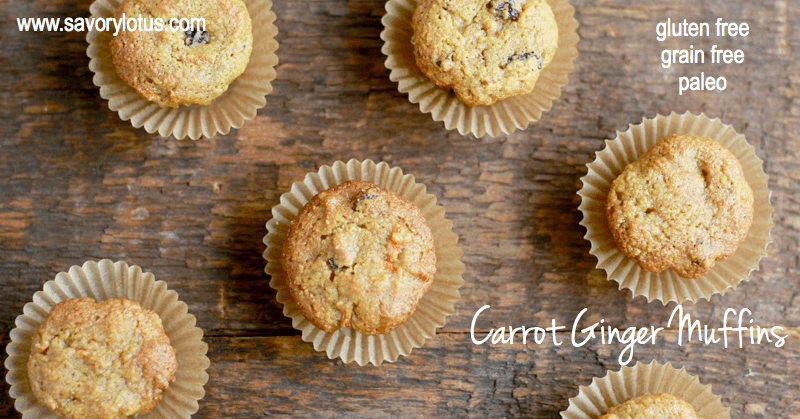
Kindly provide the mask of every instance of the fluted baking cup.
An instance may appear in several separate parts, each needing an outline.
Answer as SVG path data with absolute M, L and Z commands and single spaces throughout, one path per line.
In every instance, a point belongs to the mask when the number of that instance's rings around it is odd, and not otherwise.
M 61 272 L 52 280 L 45 283 L 43 290 L 35 293 L 32 301 L 24 306 L 22 315 L 16 318 L 15 327 L 10 333 L 11 340 L 6 349 L 8 356 L 4 364 L 8 370 L 6 380 L 10 387 L 10 396 L 15 399 L 15 408 L 22 413 L 23 418 L 56 419 L 60 416 L 38 402 L 31 389 L 27 369 L 33 336 L 54 305 L 67 299 L 87 297 L 102 301 L 117 297 L 123 297 L 137 302 L 158 314 L 172 345 L 176 351 L 178 366 L 174 381 L 170 383 L 162 398 L 152 411 L 136 418 L 159 419 L 190 418 L 198 409 L 198 401 L 205 395 L 203 387 L 208 380 L 207 369 L 210 365 L 207 344 L 202 341 L 203 331 L 195 326 L 196 318 L 188 312 L 188 306 L 178 299 L 177 292 L 168 289 L 165 281 L 156 281 L 152 273 L 144 273 L 139 266 L 130 266 L 123 262 L 112 263 L 109 259 L 98 262 L 89 261 L 80 266 L 72 266 L 68 272 Z
M 231 128 L 239 128 L 247 121 L 254 119 L 258 110 L 266 105 L 266 95 L 272 92 L 271 82 L 277 77 L 274 68 L 279 61 L 275 51 L 279 48 L 275 38 L 278 32 L 274 22 L 277 16 L 271 11 L 272 0 L 244 0 L 251 18 L 253 35 L 253 49 L 245 72 L 230 84 L 227 91 L 207 105 L 184 105 L 176 108 L 162 107 L 145 99 L 119 77 L 113 62 L 110 47 L 113 31 L 89 31 L 86 38 L 89 44 L 87 54 L 90 59 L 89 68 L 94 72 L 93 83 L 100 88 L 101 97 L 108 100 L 110 110 L 117 112 L 122 120 L 131 122 L 135 128 L 144 127 L 148 133 L 157 133 L 164 137 L 172 136 L 178 139 L 190 138 L 196 140 L 202 137 L 210 138 L 218 134 L 227 134 Z M 123 0 L 97 0 L 89 7 L 93 18 L 111 18 Z
M 412 15 L 419 0 L 389 0 L 386 4 L 387 14 L 381 19 L 384 26 L 381 36 L 384 43 L 382 51 L 387 57 L 384 64 L 390 71 L 390 80 L 398 83 L 398 90 L 402 93 L 407 93 L 411 103 L 418 104 L 422 113 L 430 113 L 434 120 L 444 122 L 446 130 L 457 129 L 461 135 L 471 134 L 478 138 L 487 135 L 492 137 L 513 132 L 539 120 L 544 112 L 548 111 L 556 99 L 561 96 L 561 89 L 568 84 L 568 76 L 574 69 L 573 61 L 578 55 L 577 45 L 579 40 L 577 32 L 578 24 L 574 17 L 575 9 L 565 0 L 547 0 L 554 13 L 558 28 L 558 46 L 552 62 L 542 71 L 533 91 L 528 94 L 511 97 L 489 106 L 468 106 L 458 99 L 453 92 L 439 87 L 424 75 L 417 66 L 411 42 L 413 31 L 411 25 Z
M 416 182 L 414 177 L 383 162 L 376 164 L 371 160 L 360 161 L 353 159 L 346 163 L 338 161 L 331 166 L 323 166 L 316 172 L 307 174 L 304 180 L 293 184 L 289 192 L 280 196 L 280 204 L 271 209 L 273 217 L 266 225 L 268 232 L 262 241 L 268 246 L 263 254 L 267 262 L 265 270 L 271 277 L 270 286 L 277 291 L 277 299 L 283 306 L 283 314 L 291 318 L 293 327 L 302 331 L 302 340 L 312 342 L 315 350 L 325 351 L 330 359 L 340 358 L 346 363 L 354 361 L 362 366 L 368 363 L 379 365 L 385 361 L 392 362 L 411 353 L 412 349 L 420 347 L 435 335 L 437 328 L 444 326 L 447 316 L 454 312 L 454 305 L 460 298 L 459 288 L 464 284 L 463 278 L 464 266 L 461 261 L 462 251 L 457 245 L 458 237 L 452 230 L 452 222 L 446 219 L 444 207 L 436 205 L 436 196 L 427 193 L 425 185 Z M 362 334 L 353 328 L 345 327 L 330 333 L 318 329 L 303 316 L 290 294 L 284 274 L 281 258 L 283 246 L 290 223 L 308 201 L 320 192 L 349 180 L 360 180 L 372 182 L 383 188 L 393 191 L 417 205 L 433 233 L 437 258 L 436 273 L 429 291 L 422 297 L 415 311 L 405 323 L 388 333 L 372 336 Z
M 630 289 L 634 296 L 643 295 L 650 301 L 659 300 L 665 304 L 671 301 L 682 302 L 687 300 L 696 301 L 701 298 L 710 299 L 714 293 L 723 294 L 729 288 L 735 289 L 741 281 L 749 280 L 750 273 L 758 268 L 759 260 L 767 254 L 766 247 L 772 241 L 770 233 L 773 225 L 768 177 L 763 170 L 763 161 L 755 155 L 755 149 L 729 125 L 724 124 L 718 119 L 710 119 L 705 114 L 695 115 L 688 112 L 681 115 L 673 113 L 668 116 L 659 115 L 652 119 L 645 119 L 641 124 L 633 125 L 625 132 L 618 132 L 615 140 L 606 140 L 606 147 L 596 154 L 596 160 L 588 165 L 588 174 L 581 178 L 583 186 L 578 193 L 581 197 L 580 209 L 584 215 L 581 224 L 588 230 L 585 236 L 591 243 L 590 253 L 598 258 L 597 267 L 604 270 L 610 280 L 618 281 L 621 289 Z M 711 270 L 698 279 L 682 278 L 671 268 L 659 273 L 648 272 L 640 268 L 638 264 L 619 250 L 608 227 L 606 215 L 606 199 L 613 180 L 622 173 L 626 165 L 637 160 L 659 140 L 673 134 L 691 134 L 714 139 L 731 151 L 741 164 L 745 177 L 754 194 L 754 215 L 753 222 L 744 241 L 730 257 L 718 261 Z
M 723 406 L 720 397 L 713 394 L 711 386 L 701 384 L 698 377 L 689 375 L 684 368 L 676 369 L 669 364 L 661 364 L 653 361 L 649 364 L 639 363 L 632 367 L 623 367 L 618 371 L 611 371 L 601 378 L 594 378 L 589 386 L 581 386 L 578 395 L 570 399 L 568 409 L 561 412 L 562 419 L 594 419 L 604 414 L 612 407 L 617 406 L 632 398 L 649 394 L 670 394 L 682 399 L 692 405 L 698 416 L 707 419 L 730 419 L 730 409 Z

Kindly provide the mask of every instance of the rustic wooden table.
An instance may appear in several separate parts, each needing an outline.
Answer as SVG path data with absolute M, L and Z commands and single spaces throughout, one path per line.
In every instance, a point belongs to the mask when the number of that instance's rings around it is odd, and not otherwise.
M 557 417 L 581 385 L 620 367 L 616 362 L 623 345 L 555 346 L 549 341 L 539 345 L 473 345 L 468 332 L 473 315 L 485 303 L 493 307 L 481 317 L 479 330 L 510 325 L 549 325 L 551 318 L 568 326 L 582 308 L 589 308 L 590 319 L 619 327 L 664 325 L 675 304 L 664 306 L 620 290 L 595 267 L 578 210 L 580 178 L 606 139 L 649 116 L 688 111 L 720 118 L 745 135 L 765 162 L 774 209 L 773 243 L 757 271 L 735 291 L 685 306 L 688 313 L 716 328 L 726 308 L 750 308 L 756 325 L 782 325 L 789 335 L 784 346 L 677 345 L 677 330 L 666 330 L 656 345 L 637 346 L 633 360 L 671 362 L 712 385 L 734 417 L 800 417 L 800 122 L 800 4 L 794 0 L 763 2 L 737 0 L 689 1 L 574 0 L 581 39 L 576 67 L 562 96 L 538 123 L 512 135 L 479 139 L 452 133 L 413 106 L 389 79 L 380 48 L 384 0 L 334 0 L 276 1 L 280 58 L 274 90 L 256 119 L 228 135 L 193 142 L 159 138 L 120 120 L 100 97 L 87 66 L 85 33 L 19 33 L 14 18 L 88 16 L 90 0 L 5 0 L 0 5 L 2 28 L 0 107 L 0 343 L 5 348 L 16 316 L 45 282 L 72 265 L 104 258 L 140 265 L 177 291 L 204 330 L 211 360 L 210 378 L 196 418 L 307 417 Z M 273 206 L 292 183 L 324 164 L 352 158 L 386 161 L 416 175 L 447 210 L 464 252 L 465 284 L 454 314 L 431 342 L 394 363 L 362 367 L 327 358 L 302 340 L 281 311 L 264 269 L 262 237 Z M 673 20 L 749 22 L 748 38 L 656 41 L 655 24 L 668 18 Z M 664 71 L 659 56 L 663 48 L 685 48 L 691 43 L 697 48 L 719 47 L 745 50 L 746 63 L 731 66 L 679 65 Z M 699 75 L 700 71 L 728 78 L 727 91 L 678 93 L 677 77 Z M 4 381 L 0 387 L 0 416 L 18 417 Z

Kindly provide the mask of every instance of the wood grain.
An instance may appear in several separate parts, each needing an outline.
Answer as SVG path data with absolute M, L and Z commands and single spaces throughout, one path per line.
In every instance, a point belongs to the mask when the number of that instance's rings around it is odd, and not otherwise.
M 279 55 L 275 88 L 255 120 L 228 135 L 196 142 L 161 139 L 120 120 L 100 97 L 87 66 L 85 33 L 18 33 L 15 18 L 88 16 L 89 0 L 6 2 L 0 10 L 3 45 L 0 49 L 0 119 L 0 335 L 4 346 L 23 305 L 56 273 L 90 259 L 108 258 L 141 265 L 178 292 L 207 334 L 212 362 L 207 394 L 196 417 L 556 417 L 579 387 L 616 366 L 616 352 L 605 347 L 474 347 L 467 333 L 474 312 L 486 303 L 492 306 L 479 328 L 571 321 L 584 306 L 590 308 L 591 320 L 622 327 L 664 324 L 672 309 L 620 291 L 595 268 L 577 208 L 580 178 L 605 139 L 648 116 L 688 111 L 720 118 L 745 136 L 765 163 L 775 211 L 770 255 L 737 291 L 686 306 L 686 311 L 708 323 L 718 322 L 726 308 L 750 308 L 757 324 L 800 328 L 800 200 L 797 196 L 800 178 L 800 6 L 795 2 L 573 0 L 581 38 L 576 68 L 562 96 L 537 124 L 507 137 L 477 139 L 450 132 L 410 103 L 389 79 L 380 50 L 384 1 L 371 0 L 276 1 Z M 318 166 L 352 158 L 383 160 L 416 176 L 447 210 L 464 252 L 466 284 L 455 313 L 434 341 L 395 364 L 362 368 L 329 360 L 301 340 L 281 311 L 264 270 L 262 237 L 273 206 L 290 185 Z M 671 341 L 637 351 L 635 359 L 673 361 L 712 384 L 734 416 L 798 417 L 800 387 L 798 340 L 795 332 L 783 348 L 723 349 L 699 346 L 679 347 Z M 746 39 L 655 40 L 655 24 L 666 19 L 747 21 L 752 32 Z M 744 49 L 745 64 L 660 67 L 660 49 L 684 47 Z M 702 72 L 728 78 L 727 91 L 678 94 L 677 78 Z M 5 383 L 0 396 L 0 416 L 16 417 Z
M 553 418 L 568 407 L 568 399 L 577 395 L 579 385 L 589 385 L 593 377 L 603 377 L 608 370 L 620 370 L 616 360 L 619 347 L 598 344 L 575 348 L 567 344 L 557 347 L 548 342 L 541 345 L 515 345 L 507 347 L 474 346 L 466 334 L 448 333 L 439 336 L 428 345 L 396 363 L 377 367 L 360 368 L 328 360 L 297 338 L 290 337 L 211 339 L 212 378 L 199 416 L 222 417 L 232 410 L 243 413 L 243 417 L 350 417 L 354 416 L 398 418 L 434 417 L 504 417 Z M 663 336 L 663 344 L 636 348 L 632 366 L 638 361 L 671 362 L 675 368 L 685 367 L 690 374 L 698 376 L 702 384 L 710 384 L 713 390 L 732 411 L 732 417 L 756 416 L 762 409 L 766 416 L 797 417 L 797 413 L 788 407 L 800 404 L 800 387 L 797 382 L 786 382 L 786 376 L 799 373 L 796 365 L 762 364 L 765 359 L 791 359 L 800 355 L 796 348 L 752 347 L 736 350 L 692 345 L 677 346 L 677 335 L 673 332 Z M 782 387 L 781 394 L 771 393 L 768 388 Z M 691 362 L 700 352 L 703 362 Z M 745 397 L 740 388 L 753 389 Z M 254 394 L 258 397 L 241 398 L 241 394 Z M 286 353 L 292 353 L 291 359 L 287 362 Z

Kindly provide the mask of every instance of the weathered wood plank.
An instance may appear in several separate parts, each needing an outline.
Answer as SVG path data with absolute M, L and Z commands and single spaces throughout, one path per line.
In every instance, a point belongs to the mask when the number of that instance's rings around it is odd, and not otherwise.
M 566 344 L 557 348 L 549 342 L 539 345 L 500 347 L 473 346 L 466 334 L 441 334 L 431 343 L 394 363 L 375 367 L 360 367 L 329 360 L 298 338 L 211 338 L 212 376 L 198 417 L 229 416 L 233 411 L 242 417 L 431 417 L 506 417 L 553 418 L 568 407 L 568 399 L 577 394 L 579 385 L 588 385 L 593 377 L 605 375 L 608 370 L 618 370 L 617 357 L 620 347 L 599 345 L 575 348 Z M 797 417 L 796 407 L 800 405 L 800 383 L 786 378 L 798 373 L 796 364 L 768 361 L 795 359 L 799 354 L 797 345 L 783 347 L 731 348 L 677 345 L 675 333 L 669 333 L 655 346 L 636 347 L 634 361 L 669 361 L 710 385 L 731 410 L 731 417 L 758 417 L 761 411 L 764 416 Z M 781 387 L 779 395 L 768 389 Z

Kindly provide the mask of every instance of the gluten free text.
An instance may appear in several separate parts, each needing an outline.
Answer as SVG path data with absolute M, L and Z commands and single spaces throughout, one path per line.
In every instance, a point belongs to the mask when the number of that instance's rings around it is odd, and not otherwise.
M 747 22 L 728 22 L 720 18 L 711 24 L 707 22 L 690 22 L 686 19 L 673 21 L 669 18 L 665 21 L 657 23 L 655 32 L 657 41 L 662 42 L 670 38 L 705 38 L 712 37 L 733 39 L 738 38 L 744 38 L 750 35 L 750 28 Z M 722 65 L 737 65 L 745 62 L 745 54 L 743 50 L 739 49 L 734 50 L 721 48 L 715 43 L 707 51 L 690 44 L 688 48 L 668 49 L 662 49 L 660 55 L 662 68 L 668 69 L 678 64 L 705 64 L 707 59 L 711 64 Z M 722 76 L 717 77 L 700 72 L 698 76 L 679 76 L 678 81 L 679 95 L 683 95 L 684 91 L 724 91 L 727 87 L 727 79 Z

